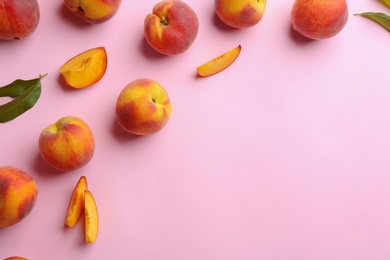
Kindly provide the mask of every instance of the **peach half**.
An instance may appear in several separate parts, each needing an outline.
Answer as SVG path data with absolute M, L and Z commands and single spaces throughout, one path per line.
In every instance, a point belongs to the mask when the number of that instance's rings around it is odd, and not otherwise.
M 85 242 L 88 243 L 92 243 L 96 241 L 98 234 L 99 225 L 98 214 L 96 203 L 94 198 L 92 194 L 89 190 L 85 190 L 84 195 L 84 214 L 85 220 L 84 218 L 85 224 Z
M 92 85 L 98 82 L 104 75 L 106 71 L 107 65 L 107 55 L 106 51 L 104 47 L 96 47 L 83 52 L 75 56 L 69 60 L 60 68 L 60 72 L 62 75 L 66 83 L 71 87 L 78 89 L 87 87 Z
M 84 207 L 84 193 L 88 188 L 88 186 L 87 181 L 85 176 L 81 176 L 74 189 L 72 193 L 70 202 L 68 208 L 65 222 L 66 226 L 72 227 L 75 226 L 81 217 Z
M 228 67 L 236 60 L 239 55 L 241 51 L 241 45 L 239 45 L 234 48 L 215 58 L 209 61 L 198 67 L 197 66 L 198 75 L 203 77 L 213 75 L 220 72 Z

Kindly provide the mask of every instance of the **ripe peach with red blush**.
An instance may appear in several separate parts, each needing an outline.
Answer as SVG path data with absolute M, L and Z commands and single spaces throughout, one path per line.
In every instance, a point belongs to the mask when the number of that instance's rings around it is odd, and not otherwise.
M 197 16 L 193 9 L 189 5 L 182 1 L 178 0 L 164 0 L 155 5 L 152 12 L 146 16 L 144 23 L 144 33 L 146 40 L 152 48 L 161 53 L 167 55 L 173 55 L 182 53 L 189 49 L 192 44 L 195 40 L 198 34 L 199 24 Z

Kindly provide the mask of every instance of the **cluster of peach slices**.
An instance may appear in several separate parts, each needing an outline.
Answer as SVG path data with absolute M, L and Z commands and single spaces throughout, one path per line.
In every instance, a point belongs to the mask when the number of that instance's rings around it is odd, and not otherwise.
M 74 189 L 72 193 L 70 202 L 68 208 L 65 221 L 65 225 L 69 227 L 73 227 L 77 224 L 81 217 L 84 212 L 84 225 L 85 243 L 92 243 L 96 241 L 98 234 L 99 225 L 98 214 L 96 203 L 94 198 L 90 190 L 88 190 L 88 185 L 87 180 L 85 176 L 81 176 Z

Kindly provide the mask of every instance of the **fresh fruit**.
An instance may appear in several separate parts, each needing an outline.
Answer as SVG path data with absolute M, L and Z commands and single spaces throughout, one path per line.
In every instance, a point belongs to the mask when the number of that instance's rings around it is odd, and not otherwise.
M 39 137 L 39 150 L 41 155 L 46 162 L 53 167 L 63 172 L 71 171 L 86 165 L 91 159 L 94 153 L 95 143 L 93 134 L 90 128 L 84 121 L 77 117 L 72 116 L 68 116 L 60 119 L 55 123 L 49 126 L 42 131 Z
M 216 15 L 226 24 L 232 27 L 237 28 L 246 28 L 251 27 L 259 23 L 263 16 L 265 11 L 266 4 L 266 0 L 215 0 L 214 3 Z
M 39 6 L 37 0 L 0 0 L 0 39 L 9 40 L 17 39 L 21 39 L 26 37 L 33 33 L 36 29 L 39 23 L 40 17 L 40 13 Z
M 182 53 L 190 47 L 196 38 L 198 33 L 199 24 L 197 16 L 193 9 L 188 5 L 186 3 L 179 0 L 166 0 L 158 3 L 153 7 L 153 12 L 147 15 L 144 22 L 144 33 L 146 40 L 152 48 L 161 53 L 167 55 L 173 55 Z
M 17 256 L 12 256 L 14 257 L 10 257 L 3 259 L 6 260 L 27 260 L 29 259 Z
M 92 85 L 98 82 L 104 75 L 106 71 L 107 65 L 107 55 L 106 51 L 104 47 L 96 47 L 83 52 L 75 56 L 69 60 L 60 68 L 60 72 L 63 77 L 68 85 L 74 88 L 84 88 Z
M 140 135 L 147 135 L 155 133 L 162 129 L 167 123 L 170 117 L 171 111 L 172 109 L 170 100 L 166 91 L 160 84 L 153 80 L 149 79 L 138 79 L 128 84 L 122 91 L 117 99 L 116 108 L 116 114 L 117 120 L 120 126 L 127 131 L 133 134 Z
M 10 166 L 1 166 L 0 169 L 0 227 L 7 227 L 16 224 L 28 216 L 34 207 L 38 194 L 37 186 L 35 180 L 27 173 L 17 168 Z
M 82 0 L 84 1 L 76 0 L 64 0 L 64 5 L 69 8 L 71 12 L 82 19 L 88 23 L 93 24 L 99 24 L 105 22 L 113 17 L 118 11 L 121 4 L 121 0 Z
M 217 73 L 225 69 L 233 63 L 239 55 L 241 51 L 241 45 L 238 45 L 238 46 L 211 60 L 205 63 L 197 68 L 198 74 L 200 76 L 209 76 Z
M 68 208 L 65 223 L 67 226 L 72 227 L 76 225 L 80 218 L 83 212 L 84 206 L 84 193 L 88 188 L 88 186 L 87 181 L 85 176 L 81 176 L 74 189 L 72 193 L 70 202 Z
M 346 25 L 348 18 L 348 9 L 346 0 L 296 0 L 293 5 L 291 15 L 292 28 L 299 33 L 308 38 L 316 40 L 329 38 L 334 36 L 340 32 Z
M 84 228 L 85 226 L 85 242 L 88 243 L 92 243 L 96 241 L 98 234 L 99 224 L 98 213 L 96 203 L 94 198 L 92 194 L 89 190 L 85 190 L 84 199 L 84 214 L 85 220 L 84 218 L 85 223 Z

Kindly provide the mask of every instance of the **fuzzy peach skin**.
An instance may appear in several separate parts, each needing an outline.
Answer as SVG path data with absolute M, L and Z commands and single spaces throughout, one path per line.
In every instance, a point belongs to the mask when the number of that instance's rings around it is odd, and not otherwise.
M 226 24 L 232 27 L 237 28 L 246 28 L 251 27 L 259 23 L 263 16 L 265 11 L 266 4 L 266 0 L 215 0 L 214 3 L 216 15 Z
M 296 0 L 293 5 L 291 13 L 291 18 L 292 28 L 299 33 L 308 38 L 316 40 L 329 38 L 334 36 L 340 32 L 346 25 L 348 18 L 348 11 L 347 2 L 344 0 Z
M 38 189 L 35 180 L 27 173 L 17 168 L 10 166 L 1 166 L 0 169 L 0 228 L 13 225 L 19 222 L 28 216 L 34 207 L 38 194 Z
M 133 134 L 140 135 L 147 135 L 155 133 L 161 130 L 167 123 L 170 117 L 172 108 L 170 100 L 166 91 L 160 84 L 153 80 L 149 79 L 138 79 L 128 84 L 122 91 L 117 99 L 116 108 L 116 114 L 117 120 L 120 126 L 127 131 Z
M 91 24 L 99 24 L 105 22 L 113 17 L 118 11 L 121 4 L 121 0 L 64 0 L 64 4 L 71 12 L 85 21 Z
M 152 48 L 161 53 L 167 55 L 174 55 L 182 53 L 189 49 L 195 40 L 198 34 L 199 24 L 197 16 L 193 9 L 187 4 L 178 0 L 168 0 L 157 3 L 153 8 L 153 12 L 147 15 L 144 22 L 144 33 L 146 40 Z
M 55 123 L 50 125 L 42 131 L 39 137 L 39 150 L 42 157 L 48 164 L 62 172 L 68 172 L 79 168 L 87 164 L 92 158 L 94 153 L 95 145 L 94 137 L 92 132 L 88 125 L 80 118 L 72 116 L 68 116 L 60 119 Z
M 33 33 L 36 29 L 39 23 L 40 17 L 40 13 L 39 6 L 37 0 L 0 0 L 0 39 L 9 40 L 17 39 L 21 39 L 26 37 Z

